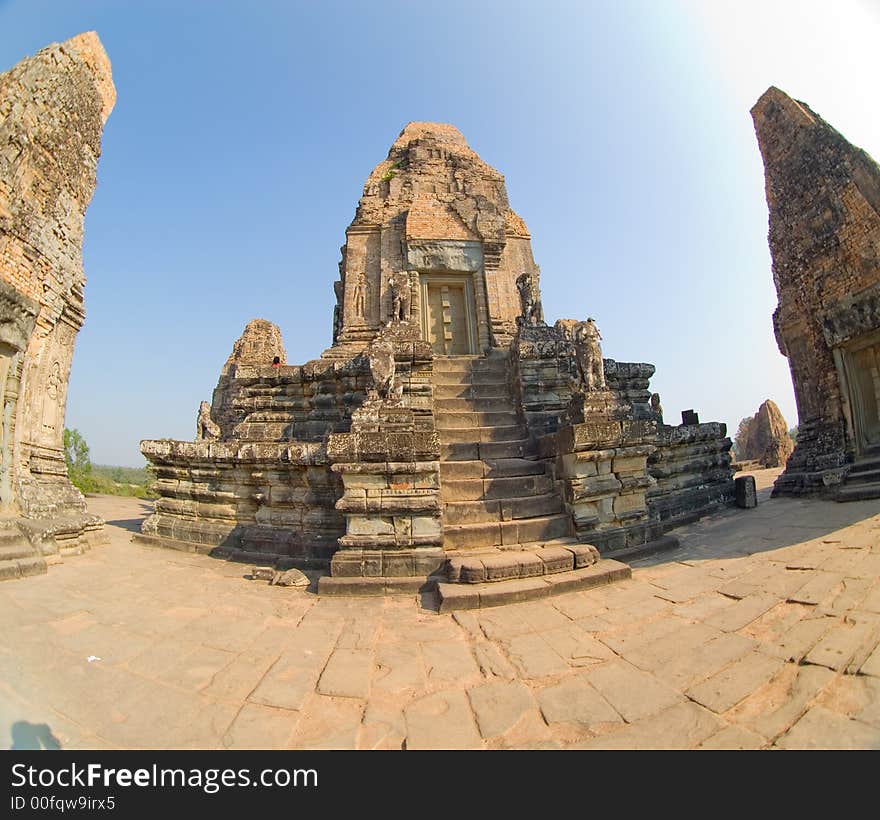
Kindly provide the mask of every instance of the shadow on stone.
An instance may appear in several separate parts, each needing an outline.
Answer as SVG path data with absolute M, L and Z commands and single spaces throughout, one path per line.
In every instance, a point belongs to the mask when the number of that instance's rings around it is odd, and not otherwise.
M 52 732 L 48 724 L 35 724 L 25 721 L 18 721 L 11 726 L 12 743 L 11 750 L 61 750 L 61 743 Z

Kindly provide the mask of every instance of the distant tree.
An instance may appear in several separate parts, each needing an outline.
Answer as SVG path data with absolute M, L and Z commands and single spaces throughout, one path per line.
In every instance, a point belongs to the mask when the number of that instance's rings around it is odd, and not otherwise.
M 92 465 L 90 459 L 89 448 L 85 440 L 78 430 L 65 428 L 63 434 L 63 449 L 69 477 L 72 483 L 84 492 L 90 489 Z
M 63 444 L 65 460 L 69 471 L 74 470 L 84 472 L 90 472 L 92 467 L 90 459 L 89 448 L 85 440 L 77 429 L 72 430 L 65 428 L 63 432 Z
M 745 417 L 740 422 L 738 426 L 733 445 L 734 451 L 738 459 L 744 459 L 747 447 L 750 430 L 749 429 L 753 417 Z
M 789 430 L 789 436 L 796 444 L 798 432 L 798 425 L 796 425 Z

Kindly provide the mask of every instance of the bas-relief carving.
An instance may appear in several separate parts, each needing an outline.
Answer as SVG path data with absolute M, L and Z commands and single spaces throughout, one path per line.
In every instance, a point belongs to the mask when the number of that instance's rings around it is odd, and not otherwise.
M 421 241 L 409 240 L 406 245 L 407 266 L 411 269 L 423 271 L 462 272 L 475 273 L 481 271 L 483 264 L 483 254 L 480 242 L 453 240 Z
M 356 275 L 353 288 L 353 297 L 354 315 L 356 319 L 364 320 L 366 317 L 366 308 L 368 296 L 368 289 L 369 285 L 363 272 L 359 271 Z

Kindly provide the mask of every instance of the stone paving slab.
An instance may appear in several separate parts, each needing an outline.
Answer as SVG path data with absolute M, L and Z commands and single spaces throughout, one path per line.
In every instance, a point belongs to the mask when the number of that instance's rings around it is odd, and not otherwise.
M 0 618 L 7 627 L 0 636 L 0 743 L 13 748 L 272 748 L 409 749 L 426 748 L 872 748 L 880 745 L 880 501 L 845 504 L 765 498 L 774 470 L 756 474 L 764 494 L 757 510 L 728 510 L 679 530 L 680 548 L 635 562 L 631 580 L 536 600 L 446 614 L 423 608 L 420 596 L 342 598 L 246 580 L 249 565 L 131 543 L 129 530 L 111 523 L 108 543 L 49 568 L 49 574 L 0 583 Z M 129 521 L 144 514 L 140 501 L 101 497 L 88 501 L 107 521 Z

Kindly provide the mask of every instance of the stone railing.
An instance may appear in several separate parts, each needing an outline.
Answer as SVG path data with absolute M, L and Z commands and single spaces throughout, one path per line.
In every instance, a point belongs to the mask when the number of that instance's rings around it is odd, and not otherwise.
M 291 442 L 181 441 L 161 440 L 141 442 L 141 451 L 157 473 L 156 488 L 160 495 L 155 504 L 155 512 L 142 526 L 142 535 L 170 541 L 205 552 L 215 548 L 293 558 L 303 565 L 326 566 L 345 528 L 344 517 L 334 507 L 341 493 L 341 480 L 330 469 L 325 445 L 318 443 Z
M 675 426 L 661 425 L 657 432 L 656 449 L 649 459 L 648 470 L 657 483 L 648 493 L 648 507 L 652 518 L 664 524 L 667 529 L 694 520 L 714 508 L 732 503 L 734 498 L 733 470 L 730 455 L 731 441 L 726 436 L 726 425 L 716 422 Z

